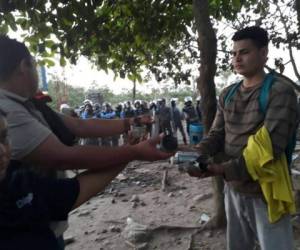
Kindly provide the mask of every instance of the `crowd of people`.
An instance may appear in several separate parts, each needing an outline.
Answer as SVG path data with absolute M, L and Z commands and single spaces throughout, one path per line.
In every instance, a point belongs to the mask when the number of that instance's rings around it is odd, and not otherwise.
M 68 104 L 62 104 L 59 111 L 64 114 L 83 119 L 121 119 L 137 117 L 143 115 L 147 115 L 151 116 L 153 120 L 153 124 L 148 124 L 145 131 L 149 133 L 149 136 L 156 136 L 161 133 L 166 133 L 174 135 L 177 139 L 178 135 L 178 130 L 180 131 L 183 142 L 186 146 L 188 144 L 189 128 L 191 124 L 196 125 L 202 123 L 201 100 L 200 96 L 196 99 L 196 103 L 194 105 L 192 96 L 189 96 L 184 98 L 184 105 L 181 111 L 177 106 L 178 100 L 177 98 L 171 98 L 168 106 L 165 98 L 158 99 L 154 101 L 149 102 L 142 100 L 135 100 L 132 105 L 131 101 L 120 103 L 113 107 L 110 103 L 106 102 L 102 104 L 94 103 L 90 100 L 86 99 L 78 109 L 72 109 Z M 118 146 L 120 144 L 126 143 L 126 134 L 122 134 L 122 139 L 120 135 L 108 137 L 96 138 L 88 138 L 82 139 L 80 143 L 84 145 Z
M 32 249 L 64 250 L 63 234 L 67 227 L 68 213 L 100 191 L 133 160 L 152 161 L 169 159 L 176 152 L 165 152 L 157 147 L 161 140 L 160 132 L 167 132 L 176 135 L 179 128 L 185 144 L 187 140 L 182 123 L 182 113 L 185 117 L 187 134 L 191 133 L 189 125 L 201 123 L 201 99 L 194 107 L 192 98 L 186 97 L 182 112 L 178 109 L 176 99 L 171 99 L 169 106 L 164 98 L 148 105 L 141 101 L 134 102 L 134 107 L 128 102 L 113 109 L 110 104 L 99 105 L 86 101 L 78 114 L 65 106 L 61 108 L 62 115 L 54 111 L 47 105 L 51 98 L 38 93 L 38 78 L 35 61 L 25 44 L 0 34 L 0 248 L 6 250 Z M 290 159 L 299 118 L 296 94 L 291 86 L 285 83 L 281 77 L 273 72 L 265 74 L 264 67 L 268 58 L 268 33 L 260 27 L 252 26 L 238 31 L 233 35 L 232 63 L 234 71 L 244 77 L 241 81 L 231 85 L 223 90 L 218 100 L 217 112 L 212 126 L 209 132 L 197 146 L 198 153 L 207 159 L 205 169 L 195 167 L 188 170 L 189 175 L 200 179 L 218 175 L 225 180 L 225 205 L 227 224 L 227 250 L 256 249 L 257 243 L 262 250 L 293 250 L 293 234 L 291 222 L 291 215 L 295 210 L 289 169 Z M 137 140 L 132 140 L 133 126 L 145 126 L 152 134 L 151 138 L 141 137 Z M 121 146 L 109 147 L 105 140 L 126 133 L 125 143 Z M 73 178 L 67 178 L 64 171 L 69 169 L 84 169 L 85 171 Z M 76 138 L 86 138 L 96 141 L 80 144 L 76 143 Z M 98 147 L 99 138 L 104 138 L 104 147 Z M 214 162 L 215 155 L 222 156 L 222 161 Z

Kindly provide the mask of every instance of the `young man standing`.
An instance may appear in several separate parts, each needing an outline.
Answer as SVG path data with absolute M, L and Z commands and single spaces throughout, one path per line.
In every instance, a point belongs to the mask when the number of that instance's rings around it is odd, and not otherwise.
M 290 215 L 286 214 L 274 223 L 268 221 L 268 207 L 260 185 L 258 181 L 254 181 L 249 172 L 243 152 L 250 136 L 255 135 L 262 126 L 266 128 L 270 137 L 274 158 L 278 159 L 285 151 L 296 129 L 298 117 L 296 96 L 292 88 L 276 75 L 266 97 L 267 105 L 263 112 L 260 101 L 262 89 L 266 80 L 264 69 L 268 54 L 268 33 L 260 27 L 248 27 L 235 33 L 233 39 L 232 62 L 235 72 L 243 76 L 242 82 L 236 85 L 231 85 L 222 92 L 219 99 L 217 113 L 213 125 L 206 138 L 201 141 L 199 148 L 200 153 L 211 156 L 223 151 L 227 155 L 229 160 L 220 164 L 209 164 L 207 172 L 193 170 L 188 173 L 192 176 L 203 178 L 220 175 L 225 177 L 225 205 L 227 221 L 227 250 L 254 249 L 257 240 L 262 250 L 293 250 L 293 236 Z

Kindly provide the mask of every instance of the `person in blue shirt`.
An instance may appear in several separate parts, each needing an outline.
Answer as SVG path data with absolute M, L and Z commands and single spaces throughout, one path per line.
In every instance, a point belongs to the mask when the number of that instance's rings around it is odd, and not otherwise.
M 134 114 L 134 109 L 133 109 L 130 101 L 127 101 L 124 106 L 124 110 L 125 118 L 130 118 L 134 117 L 135 113 Z
M 101 119 L 109 120 L 112 119 L 116 119 L 116 113 L 112 108 L 111 104 L 109 103 L 105 103 L 104 105 L 104 109 L 101 113 Z M 114 146 L 112 147 L 118 146 L 119 139 L 120 135 L 115 135 L 113 136 L 107 137 L 103 137 L 101 138 L 101 142 L 102 146 Z
M 123 109 L 123 104 L 121 103 L 119 103 L 116 107 L 115 109 L 116 117 L 120 119 L 124 119 L 125 117 L 125 113 Z
M 92 104 L 91 103 L 87 103 L 86 105 L 85 103 L 84 110 L 83 112 L 82 112 L 80 117 L 83 119 L 89 119 L 94 117 L 94 113 Z
M 95 103 L 93 106 L 93 108 L 94 112 L 92 113 L 94 113 L 93 118 L 101 118 L 101 105 L 99 103 Z
M 101 113 L 101 118 L 104 119 L 112 119 L 116 118 L 116 114 L 114 110 L 113 111 L 112 107 L 110 103 L 105 103 L 104 108 L 104 109 Z
M 92 104 L 90 102 L 86 102 L 84 110 L 81 114 L 81 119 L 87 120 L 85 119 L 90 119 L 94 118 L 94 112 Z M 99 145 L 99 139 L 94 137 L 89 137 L 91 138 L 82 138 L 81 140 L 81 144 L 84 145 Z

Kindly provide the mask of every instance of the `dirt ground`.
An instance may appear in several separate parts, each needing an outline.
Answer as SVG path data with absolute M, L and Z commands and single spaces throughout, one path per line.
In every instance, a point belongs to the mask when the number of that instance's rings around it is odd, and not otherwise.
M 133 162 L 118 176 L 104 192 L 95 197 L 72 213 L 69 220 L 69 228 L 65 235 L 69 242 L 66 248 L 68 250 L 102 250 L 126 250 L 139 249 L 150 250 L 154 249 L 161 250 L 220 250 L 225 249 L 225 229 L 211 231 L 201 230 L 201 226 L 213 215 L 213 206 L 211 182 L 210 178 L 201 180 L 190 177 L 186 174 L 179 172 L 177 167 L 165 161 L 153 163 Z M 300 249 L 299 237 L 299 231 L 294 231 L 297 239 L 296 249 Z M 162 179 L 167 180 L 167 185 L 163 188 Z

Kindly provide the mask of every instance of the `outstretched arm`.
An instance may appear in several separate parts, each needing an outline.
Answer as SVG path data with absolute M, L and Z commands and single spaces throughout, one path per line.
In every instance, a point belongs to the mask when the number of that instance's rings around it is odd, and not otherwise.
M 123 133 L 129 130 L 131 125 L 132 121 L 128 119 L 113 119 L 109 120 L 101 119 L 88 119 L 84 120 L 67 116 L 62 117 L 64 123 L 70 130 L 74 134 L 79 137 L 85 138 L 88 137 L 94 137 L 109 136 Z
M 98 170 L 112 167 L 127 163 L 133 160 L 139 160 L 152 161 L 166 159 L 172 156 L 174 153 L 165 153 L 155 147 L 160 141 L 159 137 L 143 141 L 135 145 L 125 145 L 120 147 L 108 148 L 96 146 L 74 146 L 70 147 L 63 144 L 51 133 L 47 138 L 23 159 L 24 161 L 47 168 L 58 169 L 64 170 L 65 169 L 85 169 Z
M 125 168 L 125 164 L 114 168 L 109 170 L 95 171 L 86 171 L 82 173 L 75 177 L 79 180 L 80 191 L 75 203 L 72 208 L 72 210 L 78 207 L 82 204 L 87 201 L 98 193 L 104 190 L 107 185 Z
M 134 118 L 116 119 L 88 119 L 84 120 L 67 116 L 62 116 L 63 121 L 65 125 L 69 128 L 72 133 L 79 137 L 95 137 L 110 136 L 127 132 L 130 128 L 130 126 L 134 124 Z M 144 116 L 139 116 L 140 122 L 143 124 L 148 124 L 152 122 L 150 115 L 142 115 Z

